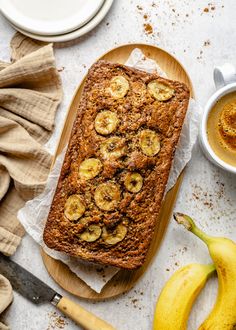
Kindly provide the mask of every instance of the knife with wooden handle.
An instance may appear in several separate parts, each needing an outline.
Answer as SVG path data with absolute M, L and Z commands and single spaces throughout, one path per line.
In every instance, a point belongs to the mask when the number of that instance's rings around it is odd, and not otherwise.
M 49 302 L 55 306 L 63 313 L 70 318 L 84 329 L 87 330 L 115 330 L 115 328 L 110 325 L 106 322 L 87 311 L 82 307 L 74 302 L 65 297 L 63 297 L 46 284 L 22 267 L 13 261 L 9 258 L 0 253 L 0 273 L 4 276 L 10 281 L 12 285 L 14 290 L 15 290 L 35 304 L 39 304 Z

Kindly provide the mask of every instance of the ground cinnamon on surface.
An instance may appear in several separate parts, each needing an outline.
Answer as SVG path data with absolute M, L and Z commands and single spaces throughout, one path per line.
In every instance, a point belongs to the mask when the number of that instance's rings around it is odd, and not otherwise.
M 152 34 L 153 32 L 153 27 L 148 23 L 146 23 L 142 26 L 144 26 L 145 33 L 148 34 Z
M 66 321 L 66 317 L 64 316 L 59 315 L 57 312 L 50 312 L 49 314 L 48 312 L 49 320 L 49 324 L 47 328 L 47 330 L 54 330 L 64 329 L 67 324 L 68 326 L 68 322 Z

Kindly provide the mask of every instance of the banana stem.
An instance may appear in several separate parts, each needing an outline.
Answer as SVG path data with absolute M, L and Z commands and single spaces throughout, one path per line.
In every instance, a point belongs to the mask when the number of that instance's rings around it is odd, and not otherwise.
M 212 238 L 206 234 L 196 226 L 195 222 L 193 220 L 190 216 L 180 213 L 176 212 L 178 213 L 174 213 L 174 218 L 178 224 L 180 224 L 184 226 L 187 230 L 191 232 L 197 236 L 208 245 L 212 240 Z
M 206 267 L 208 273 L 207 278 L 209 278 L 216 270 L 215 265 L 213 264 L 209 264 L 204 266 Z

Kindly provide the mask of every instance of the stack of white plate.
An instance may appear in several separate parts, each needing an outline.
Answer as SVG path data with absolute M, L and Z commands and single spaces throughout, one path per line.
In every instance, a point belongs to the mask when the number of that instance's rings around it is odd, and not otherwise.
M 30 0 L 0 0 L 0 11 L 15 29 L 28 36 L 35 39 L 48 42 L 65 42 L 79 37 L 92 30 L 97 25 L 98 25 L 108 12 L 114 0 Z

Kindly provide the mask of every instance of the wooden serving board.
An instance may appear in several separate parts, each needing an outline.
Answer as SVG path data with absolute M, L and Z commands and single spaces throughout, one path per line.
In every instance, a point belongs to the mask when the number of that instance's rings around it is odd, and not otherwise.
M 148 253 L 145 264 L 137 270 L 133 271 L 120 270 L 104 287 L 99 295 L 93 290 L 83 281 L 78 277 L 64 264 L 60 261 L 56 260 L 49 256 L 42 250 L 42 257 L 47 270 L 52 277 L 62 288 L 75 295 L 84 298 L 97 300 L 114 297 L 131 289 L 144 273 L 152 261 L 157 252 L 169 221 L 181 183 L 183 175 L 182 173 L 174 187 L 168 192 L 163 202 L 158 221 L 155 230 L 155 234 Z M 193 97 L 193 90 L 190 78 L 180 63 L 171 55 L 165 51 L 154 46 L 141 44 L 129 44 L 114 49 L 105 54 L 101 58 L 112 62 L 125 63 L 134 48 L 140 48 L 146 56 L 155 60 L 166 73 L 170 79 L 177 80 L 185 83 L 190 89 Z M 63 131 L 58 145 L 54 159 L 60 154 L 67 143 L 69 139 L 72 127 L 79 105 L 85 78 L 76 91 L 73 99 L 69 108 Z

